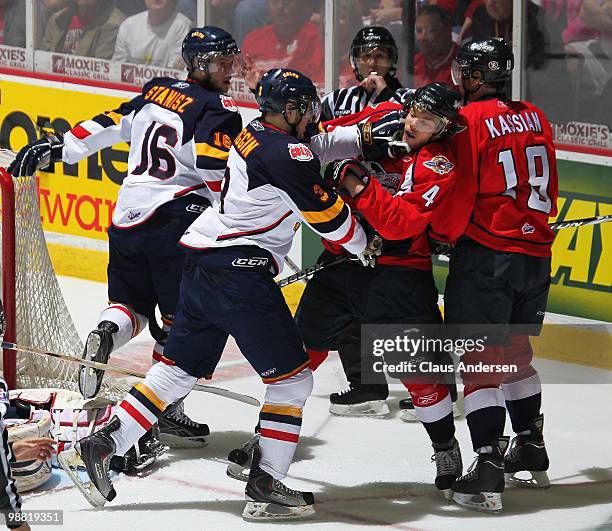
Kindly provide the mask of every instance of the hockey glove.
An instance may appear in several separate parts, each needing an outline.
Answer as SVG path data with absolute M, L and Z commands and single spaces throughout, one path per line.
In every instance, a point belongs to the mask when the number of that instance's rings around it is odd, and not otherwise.
M 382 238 L 378 235 L 374 235 L 369 241 L 365 249 L 357 256 L 360 261 L 364 266 L 369 267 L 375 267 L 376 263 L 376 257 L 381 255 L 382 251 L 383 242 Z
M 48 166 L 53 163 L 62 161 L 62 153 L 64 144 L 62 135 L 55 136 L 47 136 L 27 145 L 20 150 L 12 163 L 8 166 L 8 171 L 13 177 L 28 176 L 34 175 L 37 170 Z
M 386 158 L 398 158 L 403 156 L 409 152 L 410 148 L 402 139 L 403 135 L 405 118 L 402 111 L 392 111 L 377 121 L 358 124 L 361 147 L 363 156 L 366 160 L 375 161 L 379 161 Z
M 342 188 L 344 179 L 348 173 L 361 180 L 365 185 L 369 181 L 370 175 L 369 169 L 361 162 L 355 159 L 345 159 L 341 160 L 335 161 L 327 165 L 324 176 L 325 181 L 336 191 L 340 190 Z

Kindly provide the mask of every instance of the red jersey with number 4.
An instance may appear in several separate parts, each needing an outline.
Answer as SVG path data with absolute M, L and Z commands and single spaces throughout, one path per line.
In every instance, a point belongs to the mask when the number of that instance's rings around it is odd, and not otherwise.
M 365 189 L 355 198 L 346 198 L 346 202 L 355 210 L 359 212 L 384 240 L 382 255 L 376 260 L 379 265 L 403 266 L 421 270 L 430 270 L 432 266 L 430 249 L 425 233 L 428 224 L 438 217 L 445 215 L 445 207 L 451 200 L 457 169 L 450 145 L 445 141 L 431 143 L 401 158 L 394 159 L 386 158 L 377 163 L 366 161 L 373 173 Z M 345 126 L 357 123 L 377 121 L 390 112 L 403 109 L 401 104 L 385 102 L 378 105 L 367 107 L 359 113 L 339 118 L 322 124 L 327 132 L 338 126 Z
M 460 111 L 468 123 L 468 135 L 457 135 L 454 139 L 460 173 L 457 179 L 453 200 L 446 203 L 446 216 L 433 220 L 431 228 L 434 234 L 444 234 L 452 241 L 464 235 L 492 249 L 544 257 L 550 256 L 554 235 L 548 226 L 548 218 L 557 214 L 558 179 L 551 126 L 541 110 L 529 103 L 491 98 L 470 103 Z

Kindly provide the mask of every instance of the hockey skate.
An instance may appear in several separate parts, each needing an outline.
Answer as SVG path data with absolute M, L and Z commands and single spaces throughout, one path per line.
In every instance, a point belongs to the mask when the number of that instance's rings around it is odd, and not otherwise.
M 454 438 L 446 444 L 433 444 L 434 452 L 432 460 L 436 465 L 436 472 L 435 485 L 444 495 L 446 499 L 452 499 L 451 485 L 461 476 L 463 469 L 461 454 L 459 445 L 456 439 Z
M 499 512 L 503 509 L 502 500 L 502 494 L 504 490 L 504 454 L 507 448 L 509 437 L 501 437 L 496 441 L 494 441 L 491 453 L 480 453 L 470 467 L 467 473 L 456 480 L 452 487 L 452 500 L 462 506 L 488 512 Z
M 525 487 L 547 488 L 551 485 L 547 473 L 549 461 L 543 438 L 543 415 L 540 415 L 533 420 L 527 433 L 518 434 L 511 442 L 504 460 L 505 473 L 506 481 L 510 484 Z M 516 475 L 521 472 L 527 472 L 532 476 L 529 478 L 521 478 Z
M 160 431 L 160 439 L 163 444 L 175 448 L 199 448 L 208 445 L 206 438 L 210 433 L 209 427 L 205 424 L 198 423 L 189 418 L 184 412 L 183 400 L 180 400 L 169 406 L 159 418 L 158 422 Z
M 114 471 L 131 475 L 137 475 L 150 466 L 169 448 L 161 443 L 160 438 L 159 428 L 156 423 L 149 431 L 145 433 L 133 447 L 123 456 L 113 455 L 110 461 L 109 468 Z
M 287 487 L 259 467 L 259 463 L 261 455 L 259 447 L 256 443 L 252 449 L 252 462 L 249 477 L 245 491 L 247 502 L 242 515 L 246 521 L 280 521 L 306 518 L 315 514 L 313 493 L 294 490 Z
M 386 401 L 388 394 L 388 387 L 379 385 L 364 385 L 351 383 L 347 389 L 330 395 L 330 413 L 340 416 L 356 416 L 383 417 L 387 415 L 390 411 Z
M 116 448 L 110 433 L 117 430 L 120 425 L 120 421 L 117 417 L 113 417 L 109 424 L 100 430 L 76 443 L 75 447 L 58 455 L 58 461 L 73 482 L 92 506 L 98 508 L 113 500 L 116 494 L 110 478 L 109 465 Z M 89 481 L 82 481 L 78 468 L 85 466 Z
M 251 468 L 252 464 L 253 447 L 258 444 L 260 435 L 256 433 L 240 448 L 235 449 L 231 451 L 228 456 L 230 463 L 227 468 L 226 472 L 229 477 L 241 481 L 247 482 L 249 479 L 249 469 Z
M 400 420 L 408 423 L 419 422 L 413 402 L 411 397 L 408 397 L 399 401 L 400 413 Z M 457 419 L 462 417 L 462 412 L 460 407 L 457 402 L 453 402 L 453 418 Z
M 90 332 L 87 338 L 85 347 L 82 355 L 82 359 L 106 364 L 113 349 L 113 343 L 112 334 L 118 331 L 118 325 L 109 321 L 103 321 L 99 324 L 97 329 Z M 79 373 L 79 389 L 84 398 L 92 398 L 96 396 L 101 387 L 104 374 L 104 370 L 82 366 Z

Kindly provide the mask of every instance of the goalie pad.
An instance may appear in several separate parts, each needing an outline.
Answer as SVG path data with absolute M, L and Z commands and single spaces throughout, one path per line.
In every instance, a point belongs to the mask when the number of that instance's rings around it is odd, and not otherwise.
M 38 389 L 16 390 L 10 392 L 11 402 L 19 408 L 30 407 L 37 410 L 43 409 L 50 413 L 51 427 L 51 437 L 57 441 L 58 445 L 57 449 L 58 455 L 62 452 L 72 449 L 79 440 L 90 435 L 107 425 L 112 420 L 114 402 L 103 398 L 84 399 L 80 393 L 61 389 Z M 115 462 L 114 470 L 119 472 L 134 473 L 139 472 L 154 463 L 160 455 L 166 451 L 167 447 L 163 446 L 159 440 L 157 424 L 152 429 L 144 435 L 134 447 L 127 452 L 125 457 Z M 51 464 L 56 467 L 60 466 L 56 456 L 52 457 Z
M 26 439 L 46 437 L 51 437 L 52 421 L 50 412 L 32 408 L 27 412 L 27 418 L 4 418 L 4 424 L 7 430 L 9 444 Z M 11 467 L 18 491 L 22 493 L 32 490 L 42 485 L 50 479 L 52 470 L 51 457 L 43 461 L 35 460 L 12 462 Z M 23 414 L 24 409 L 19 413 Z

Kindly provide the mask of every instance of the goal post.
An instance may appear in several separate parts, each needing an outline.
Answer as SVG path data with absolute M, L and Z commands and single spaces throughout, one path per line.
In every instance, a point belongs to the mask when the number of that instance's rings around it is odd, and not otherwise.
M 80 359 L 84 346 L 65 301 L 49 255 L 41 220 L 37 177 L 26 177 L 12 178 L 5 169 L 16 154 L 7 150 L 0 150 L 0 191 L 1 195 L 0 232 L 2 255 L 1 273 L 2 295 L 7 326 L 4 338 L 8 342 L 27 347 L 32 347 L 49 352 L 61 352 Z M 78 391 L 78 379 L 79 365 L 49 357 L 44 357 L 5 349 L 2 358 L 2 370 L 10 388 L 35 388 L 56 387 Z M 128 379 L 107 372 L 100 395 L 112 399 L 121 398 L 129 388 Z

